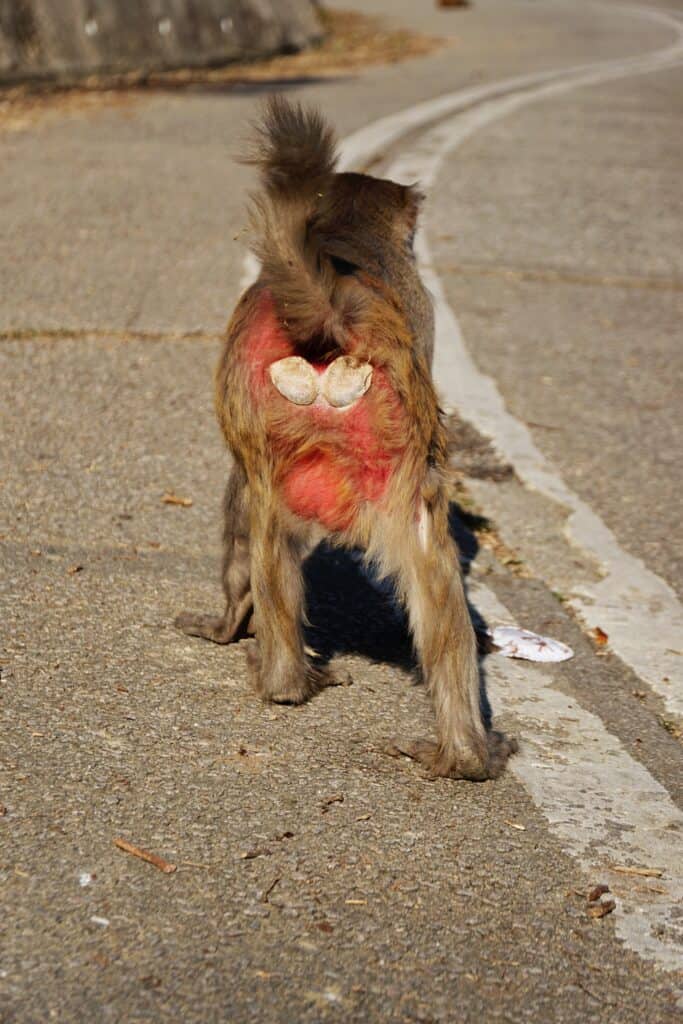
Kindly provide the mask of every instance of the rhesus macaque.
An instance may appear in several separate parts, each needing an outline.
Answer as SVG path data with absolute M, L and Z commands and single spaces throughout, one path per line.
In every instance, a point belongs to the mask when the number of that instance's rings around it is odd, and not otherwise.
M 258 240 L 253 249 L 261 261 L 260 277 L 241 297 L 231 321 L 216 377 L 216 409 L 234 464 L 226 493 L 223 580 L 227 602 L 222 618 L 182 614 L 175 622 L 187 633 L 227 644 L 243 628 L 253 608 L 257 644 L 249 664 L 257 692 L 264 700 L 298 704 L 335 680 L 332 671 L 305 652 L 302 628 L 304 593 L 301 563 L 319 541 L 362 549 L 377 571 L 392 578 L 408 615 L 421 670 L 435 707 L 439 741 L 415 744 L 414 752 L 435 775 L 480 780 L 499 775 L 517 744 L 501 733 L 487 730 L 482 717 L 476 642 L 465 599 L 456 546 L 449 533 L 446 485 L 446 438 L 430 373 L 434 313 L 416 268 L 412 245 L 421 195 L 413 188 L 362 174 L 337 173 L 333 133 L 318 114 L 275 97 L 267 106 L 252 161 L 260 168 L 261 190 L 253 200 L 252 217 Z

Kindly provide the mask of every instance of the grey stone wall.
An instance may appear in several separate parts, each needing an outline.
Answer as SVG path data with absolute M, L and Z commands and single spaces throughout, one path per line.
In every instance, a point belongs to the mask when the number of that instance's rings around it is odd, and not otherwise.
M 0 0 L 0 80 L 124 71 L 134 69 L 148 70 L 213 64 L 301 49 L 321 37 L 313 0 Z

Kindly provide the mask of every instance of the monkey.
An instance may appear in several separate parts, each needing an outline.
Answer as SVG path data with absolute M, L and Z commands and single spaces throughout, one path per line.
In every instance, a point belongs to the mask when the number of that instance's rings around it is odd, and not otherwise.
M 477 647 L 465 595 L 456 546 L 448 527 L 447 437 L 431 374 L 434 331 L 433 305 L 418 273 L 413 243 L 422 196 L 417 188 L 364 174 L 338 171 L 334 131 L 318 112 L 275 96 L 269 100 L 257 129 L 255 149 L 245 160 L 260 169 L 260 190 L 251 197 L 251 217 L 261 274 L 237 301 L 215 376 L 215 406 L 219 423 L 234 461 L 224 502 L 223 617 L 180 614 L 175 623 L 183 632 L 226 644 L 246 632 L 252 613 L 256 639 L 247 659 L 256 693 L 265 701 L 298 704 L 338 681 L 332 669 L 306 650 L 303 635 L 304 608 L 303 561 L 320 541 L 360 550 L 374 571 L 392 580 L 407 613 L 418 662 L 436 713 L 437 740 L 414 742 L 412 752 L 435 777 L 477 780 L 499 777 L 517 741 L 489 727 L 482 715 Z

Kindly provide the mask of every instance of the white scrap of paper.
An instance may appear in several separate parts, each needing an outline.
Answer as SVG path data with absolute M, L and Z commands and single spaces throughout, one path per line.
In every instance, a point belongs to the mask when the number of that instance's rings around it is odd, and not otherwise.
M 499 653 L 506 657 L 541 662 L 560 662 L 573 657 L 574 652 L 569 646 L 553 638 L 545 637 L 524 629 L 512 626 L 498 626 L 488 632 L 492 641 Z

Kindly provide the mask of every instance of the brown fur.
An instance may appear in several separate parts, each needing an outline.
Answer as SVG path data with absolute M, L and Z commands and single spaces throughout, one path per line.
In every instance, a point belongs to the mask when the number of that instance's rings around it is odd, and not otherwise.
M 482 719 L 476 645 L 458 565 L 458 552 L 448 530 L 447 443 L 430 372 L 433 337 L 432 309 L 413 262 L 412 241 L 420 198 L 415 189 L 359 174 L 336 174 L 333 136 L 319 116 L 275 98 L 268 106 L 253 161 L 261 168 L 262 190 L 254 199 L 253 216 L 262 268 L 258 281 L 243 295 L 232 318 L 216 376 L 216 411 L 235 463 L 225 498 L 224 614 L 221 618 L 183 615 L 176 622 L 186 632 L 226 644 L 242 631 L 253 604 L 258 648 L 249 661 L 257 692 L 268 701 L 300 703 L 336 678 L 305 655 L 302 628 L 305 611 L 301 566 L 304 558 L 324 536 L 338 545 L 363 548 L 374 565 L 393 578 L 407 610 L 418 656 L 436 711 L 438 743 L 416 745 L 415 753 L 438 775 L 481 780 L 499 775 L 516 744 L 499 733 L 487 731 Z M 373 366 L 373 383 L 355 411 L 330 415 L 292 405 L 272 388 L 265 373 L 270 362 L 293 354 L 323 366 L 342 353 Z M 288 485 L 306 480 L 311 466 L 318 495 L 329 521 L 289 498 Z M 362 497 L 358 479 L 373 497 Z

